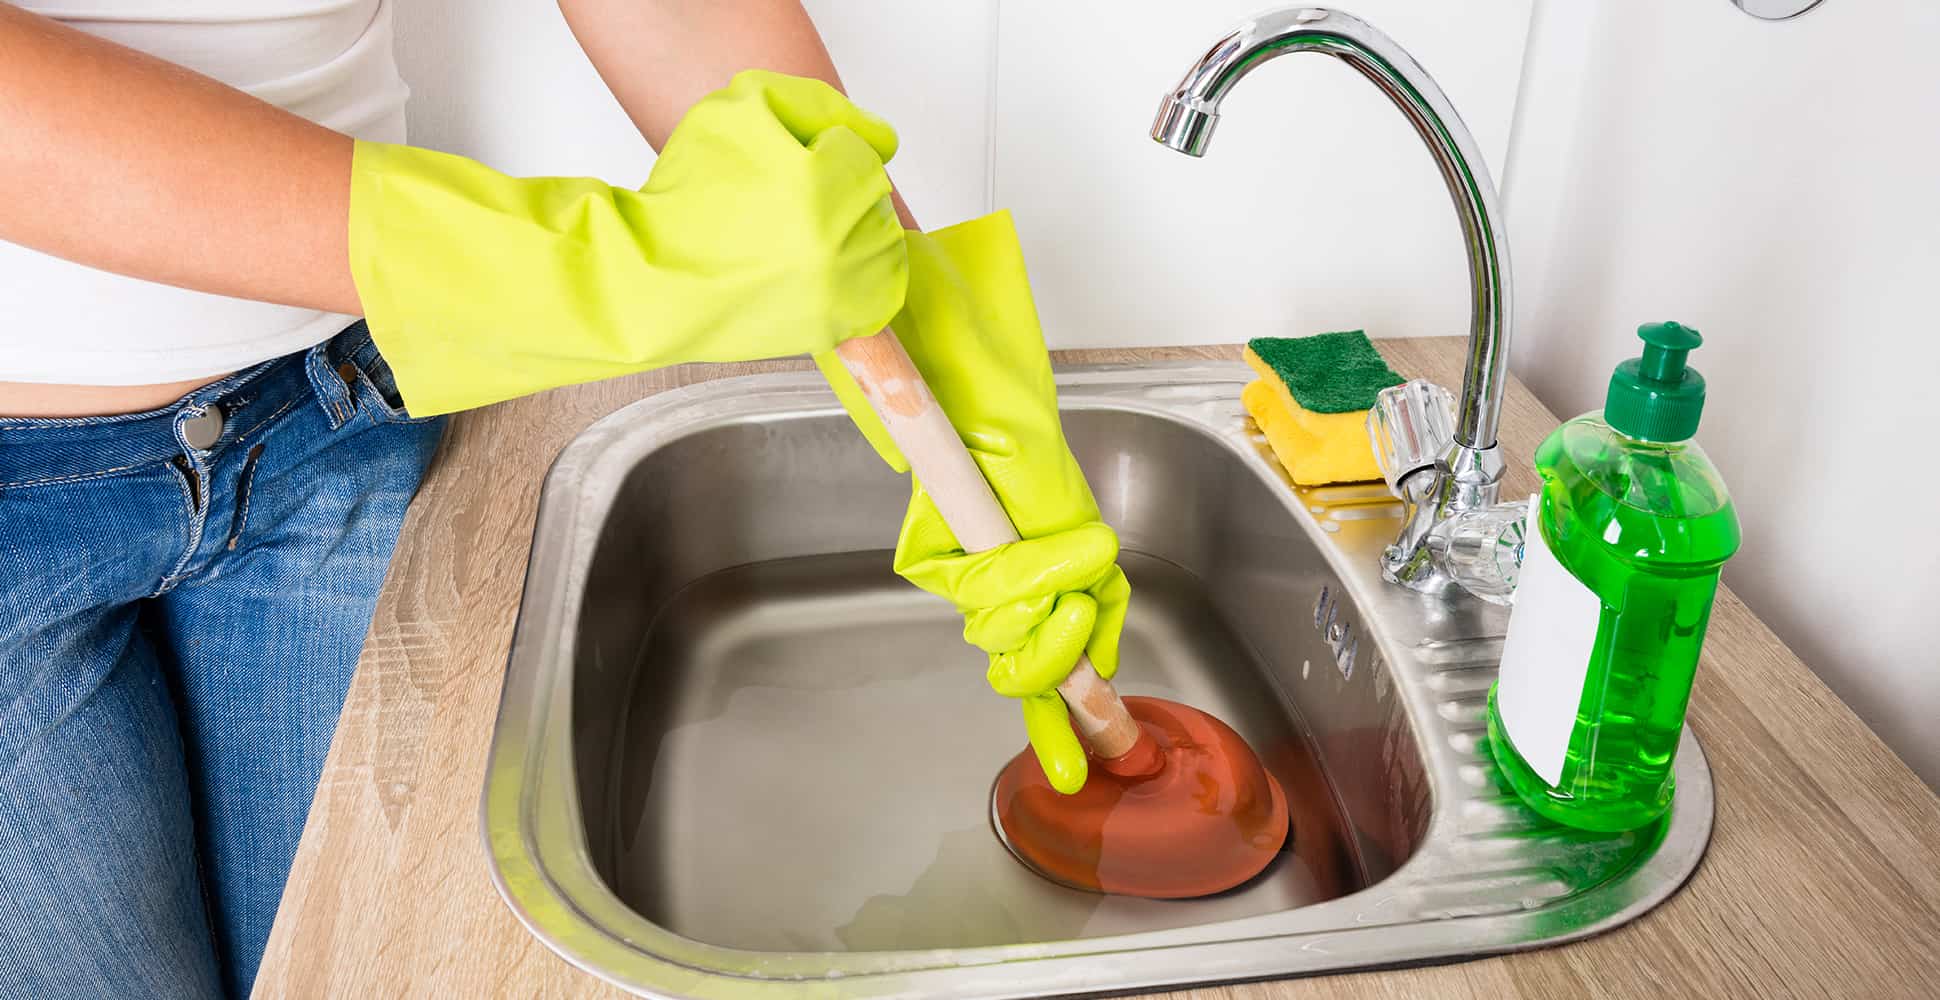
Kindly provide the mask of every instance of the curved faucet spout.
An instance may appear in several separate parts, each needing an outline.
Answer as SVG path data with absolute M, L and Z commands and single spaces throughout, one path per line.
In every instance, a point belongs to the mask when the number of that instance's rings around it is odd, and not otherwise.
M 1453 445 L 1437 467 L 1434 487 L 1423 489 L 1419 513 L 1390 556 L 1390 576 L 1424 590 L 1436 586 L 1419 541 L 1434 521 L 1452 512 L 1494 504 L 1502 468 L 1495 442 L 1505 382 L 1512 312 L 1509 252 L 1495 187 L 1471 135 L 1442 90 L 1405 50 L 1384 34 L 1352 15 L 1324 8 L 1289 8 L 1260 15 L 1208 48 L 1161 104 L 1150 134 L 1166 147 L 1195 156 L 1204 155 L 1217 122 L 1220 102 L 1243 77 L 1262 64 L 1289 52 L 1319 52 L 1342 59 L 1383 91 L 1410 122 L 1426 144 L 1454 202 L 1467 253 L 1472 296 L 1469 338 L 1463 387 L 1456 416 Z

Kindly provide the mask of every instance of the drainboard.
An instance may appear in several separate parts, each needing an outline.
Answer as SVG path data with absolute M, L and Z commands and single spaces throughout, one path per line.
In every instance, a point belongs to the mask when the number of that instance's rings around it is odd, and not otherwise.
M 1123 545 L 1135 597 L 1123 647 L 1120 690 L 1181 700 L 1214 712 L 1245 736 L 1289 792 L 1293 829 L 1286 850 L 1258 879 L 1208 900 L 1149 901 L 1082 893 L 1031 876 L 1006 854 L 988 826 L 988 785 L 1022 740 L 1017 708 L 984 688 L 982 657 L 961 642 L 955 613 L 894 577 L 889 554 L 908 489 L 875 458 L 813 374 L 765 375 L 706 383 L 639 402 L 596 423 L 562 453 L 547 481 L 487 779 L 483 816 L 495 877 L 508 903 L 534 934 L 573 963 L 644 996 L 793 996 L 809 981 L 830 996 L 1036 996 L 1122 991 L 1471 957 L 1565 941 L 1624 923 L 1668 897 L 1697 865 L 1713 821 L 1710 775 L 1688 730 L 1677 763 L 1679 794 L 1667 820 L 1631 835 L 1591 835 L 1548 825 L 1518 804 L 1489 760 L 1483 717 L 1507 616 L 1491 605 L 1426 597 L 1381 582 L 1374 558 L 1398 527 L 1399 508 L 1378 485 L 1290 490 L 1237 404 L 1244 366 L 1191 363 L 1060 371 L 1067 435 Z

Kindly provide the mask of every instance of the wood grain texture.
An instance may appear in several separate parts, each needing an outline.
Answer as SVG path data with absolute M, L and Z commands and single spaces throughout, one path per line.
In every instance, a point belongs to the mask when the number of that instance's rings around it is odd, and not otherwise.
M 559 448 L 593 420 L 645 395 L 708 378 L 805 367 L 800 362 L 673 369 L 545 394 L 457 417 L 407 521 L 256 985 L 260 997 L 619 997 L 625 995 L 560 960 L 520 928 L 491 885 L 478 827 L 478 800 L 542 479 Z M 1692 703 L 1691 722 L 1711 760 L 1719 813 L 1709 854 L 1687 887 L 1651 914 L 1601 937 L 1553 949 L 1459 964 L 1195 990 L 1175 995 L 1212 1000 L 1303 998 L 1800 997 L 1928 997 L 1940 995 L 1940 800 L 1726 588 L 1719 595 Z M 1528 457 L 1556 420 L 1513 382 L 1501 426 L 1511 470 L 1504 495 L 1534 491 Z M 1377 340 L 1398 372 L 1459 384 L 1460 339 Z M 1162 358 L 1238 358 L 1234 348 L 1069 351 L 1060 362 L 1133 362 Z

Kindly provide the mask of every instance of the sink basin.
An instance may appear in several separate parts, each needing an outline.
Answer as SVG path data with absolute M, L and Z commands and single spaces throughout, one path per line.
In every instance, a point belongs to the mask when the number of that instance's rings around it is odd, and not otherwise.
M 546 482 L 485 790 L 483 819 L 494 876 L 509 906 L 535 935 L 574 964 L 638 994 L 674 997 L 794 996 L 808 983 L 829 997 L 1036 996 L 1125 991 L 1463 958 L 1557 943 L 1622 924 L 1669 896 L 1694 870 L 1710 836 L 1714 797 L 1703 754 L 1687 730 L 1677 764 L 1678 798 L 1665 821 L 1628 835 L 1594 835 L 1551 826 L 1520 806 L 1488 757 L 1483 706 L 1498 663 L 1506 612 L 1476 600 L 1430 598 L 1382 582 L 1375 558 L 1398 528 L 1399 507 L 1379 485 L 1290 489 L 1238 405 L 1243 365 L 1187 363 L 1060 371 L 1066 432 L 1122 545 L 1135 596 L 1123 646 L 1120 691 L 1179 699 L 1221 716 L 1258 749 L 1289 795 L 1293 830 L 1283 854 L 1258 879 L 1210 899 L 1159 902 L 1085 893 L 1037 879 L 1008 855 L 989 827 L 989 784 L 1023 739 L 1017 707 L 984 688 L 982 656 L 962 643 L 954 610 L 894 577 L 889 556 L 908 490 L 870 451 L 813 372 L 724 379 L 653 397 L 602 419 L 563 451 Z

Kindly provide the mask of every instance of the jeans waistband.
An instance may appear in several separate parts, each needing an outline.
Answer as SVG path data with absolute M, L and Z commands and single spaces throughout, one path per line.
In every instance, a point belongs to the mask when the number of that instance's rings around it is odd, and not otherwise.
M 352 389 L 358 369 L 370 371 L 377 359 L 377 348 L 361 320 L 322 344 L 254 366 L 192 391 L 168 406 L 134 414 L 64 418 L 0 418 L 0 489 L 57 484 L 128 473 L 182 456 L 206 461 L 231 448 L 247 443 L 273 420 L 298 405 L 319 405 L 333 429 L 352 418 L 358 405 Z M 210 442 L 210 413 L 219 416 L 220 433 Z

